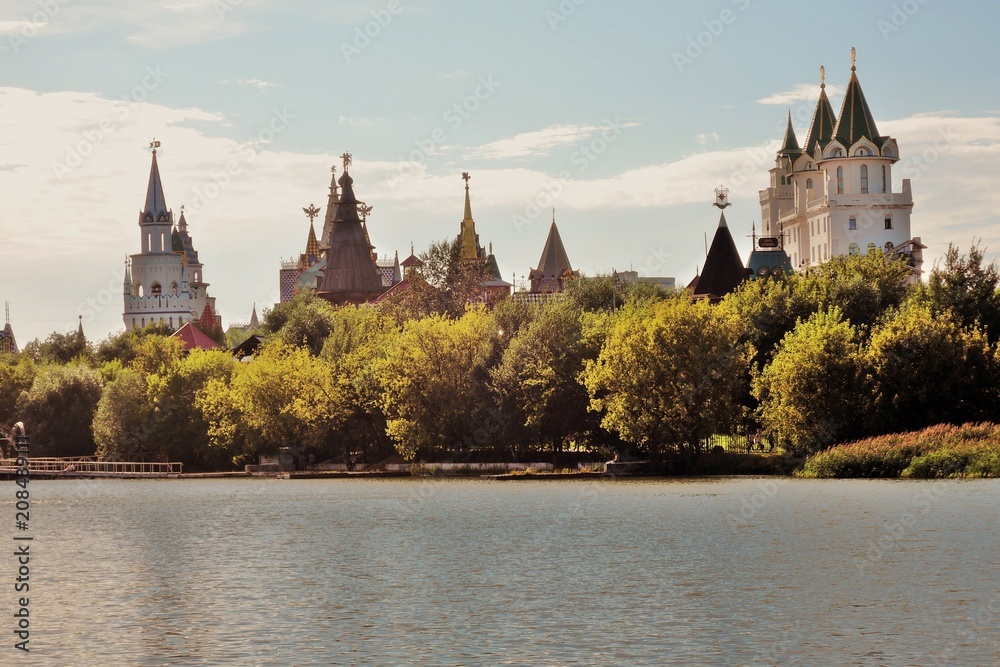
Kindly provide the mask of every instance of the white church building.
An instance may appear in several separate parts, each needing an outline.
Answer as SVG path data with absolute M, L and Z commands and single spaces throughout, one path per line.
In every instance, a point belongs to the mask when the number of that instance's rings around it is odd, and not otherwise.
M 879 133 L 856 74 L 855 53 L 852 48 L 852 72 L 839 116 L 835 116 L 825 89 L 825 71 L 821 68 L 820 95 L 804 145 L 799 145 L 789 116 L 785 137 L 774 167 L 770 171 L 770 186 L 760 194 L 764 235 L 779 237 L 795 270 L 802 270 L 838 256 L 864 254 L 877 248 L 888 254 L 905 257 L 913 270 L 913 279 L 919 280 L 923 260 L 920 239 L 911 236 L 910 218 L 913 202 L 909 178 L 902 180 L 900 192 L 893 192 L 892 167 L 900 160 L 896 139 Z
M 191 321 L 221 325 L 215 309 L 215 299 L 207 294 L 208 283 L 203 281 L 203 266 L 189 234 L 183 209 L 175 227 L 172 210 L 167 208 L 157 162 L 156 149 L 160 142 L 153 141 L 152 161 L 144 208 L 139 212 L 140 252 L 132 255 L 127 259 L 124 281 L 124 321 L 127 331 L 157 322 L 164 323 L 176 329 Z

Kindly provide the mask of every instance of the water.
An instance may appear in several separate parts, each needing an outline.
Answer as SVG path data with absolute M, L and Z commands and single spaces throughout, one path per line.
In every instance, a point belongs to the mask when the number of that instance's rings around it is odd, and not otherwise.
M 999 665 L 1000 654 L 1000 481 L 897 482 L 718 479 L 698 481 L 521 482 L 308 480 L 32 481 L 31 659 L 12 649 L 9 630 L 1 627 L 0 664 L 77 665 L 807 665 Z M 13 483 L 0 484 L 0 511 L 13 520 Z M 10 557 L 0 559 L 3 580 L 16 569 Z M 13 608 L 14 594 L 4 585 L 3 608 Z

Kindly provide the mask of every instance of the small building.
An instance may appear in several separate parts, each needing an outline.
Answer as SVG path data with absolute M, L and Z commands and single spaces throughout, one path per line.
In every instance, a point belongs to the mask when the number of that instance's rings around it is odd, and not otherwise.
M 193 323 L 188 322 L 172 334 L 170 338 L 176 338 L 182 341 L 185 353 L 196 349 L 207 350 L 220 349 L 221 346 L 200 330 Z
M 733 291 L 747 278 L 747 271 L 740 256 L 728 226 L 724 209 L 732 205 L 728 202 L 728 190 L 720 188 L 716 190 L 716 201 L 712 204 L 720 209 L 720 217 L 717 229 L 700 274 L 687 286 L 695 298 L 707 298 L 715 302 Z
M 553 218 L 549 231 L 537 268 L 531 269 L 529 273 L 530 289 L 530 294 L 537 294 L 560 293 L 564 291 L 566 282 L 579 276 L 579 272 L 573 269 L 562 241 L 557 227 L 553 209 Z

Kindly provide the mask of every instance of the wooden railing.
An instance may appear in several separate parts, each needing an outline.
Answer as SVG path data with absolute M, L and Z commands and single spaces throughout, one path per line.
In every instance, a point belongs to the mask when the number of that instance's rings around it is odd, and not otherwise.
M 56 473 L 93 473 L 111 475 L 154 475 L 179 474 L 183 472 L 183 464 L 179 462 L 154 462 L 108 461 L 99 460 L 94 457 L 29 457 L 29 470 L 33 472 Z M 13 472 L 17 468 L 15 459 L 3 457 L 0 461 L 0 472 Z

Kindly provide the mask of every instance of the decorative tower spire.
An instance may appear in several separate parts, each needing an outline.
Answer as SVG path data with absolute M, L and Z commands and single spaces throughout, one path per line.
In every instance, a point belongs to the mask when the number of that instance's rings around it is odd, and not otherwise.
M 815 157 L 817 148 L 821 149 L 834 137 L 834 128 L 837 122 L 833 109 L 825 90 L 825 67 L 820 65 L 821 91 L 813 116 L 803 149 L 806 154 Z
M 790 157 L 793 161 L 803 153 L 799 145 L 793 128 L 790 110 L 788 112 L 786 131 L 781 149 L 778 154 Z
M 839 117 L 832 136 L 848 150 L 859 140 L 866 139 L 881 149 L 883 140 L 878 131 L 856 74 L 856 51 L 852 46 L 852 72 Z
M 325 215 L 322 236 L 319 238 L 321 251 L 329 248 L 330 240 L 332 232 L 333 222 L 336 216 L 337 208 L 340 200 L 340 196 L 338 188 L 338 180 L 336 176 L 336 165 L 332 165 L 330 169 L 332 175 L 328 198 L 328 202 Z
M 172 216 L 166 205 L 156 156 L 157 154 L 156 148 L 160 147 L 160 142 L 154 139 L 149 145 L 152 150 L 152 160 L 144 207 L 140 215 L 140 222 L 172 222 Z
M 461 251 L 460 255 L 462 260 L 472 261 L 480 257 L 478 236 L 475 230 L 475 223 L 471 211 L 470 190 L 469 181 L 471 177 L 469 172 L 462 172 L 462 178 L 465 182 L 465 195 L 464 216 L 461 226 L 460 239 Z
M 255 302 L 253 305 L 252 312 L 248 328 L 252 330 L 259 328 L 259 321 L 255 305 Z
M 85 339 L 85 336 L 82 324 L 82 315 L 78 315 L 78 319 L 79 321 L 78 325 L 77 336 L 82 339 Z

